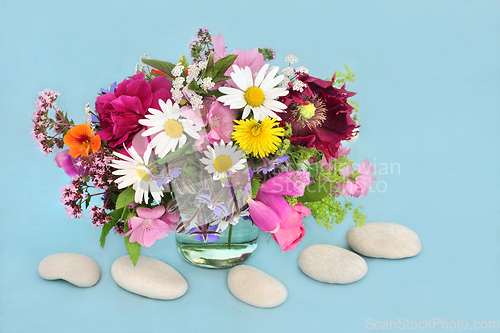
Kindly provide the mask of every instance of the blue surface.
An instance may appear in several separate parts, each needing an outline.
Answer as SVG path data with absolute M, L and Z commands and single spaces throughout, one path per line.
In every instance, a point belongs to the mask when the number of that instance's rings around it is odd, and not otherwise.
M 2 239 L 0 243 L 0 332 L 8 332 L 244 332 L 362 332 L 374 330 L 388 320 L 408 328 L 439 320 L 471 328 L 489 321 L 500 321 L 500 220 L 499 215 L 500 159 L 499 155 L 500 95 L 500 1 L 271 1 L 164 2 L 100 1 L 70 2 L 56 1 L 4 1 L 0 2 L 0 110 L 2 117 L 0 148 L 2 154 L 0 216 Z M 228 49 L 247 49 L 257 46 L 273 47 L 277 52 L 277 65 L 284 66 L 283 57 L 293 52 L 314 76 L 325 78 L 349 63 L 358 80 L 347 87 L 357 92 L 355 99 L 361 106 L 361 136 L 353 144 L 352 156 L 358 163 L 367 157 L 380 168 L 374 192 L 359 201 L 370 221 L 390 221 L 408 226 L 420 235 L 424 250 L 417 257 L 401 260 L 366 259 L 369 272 L 361 281 L 348 285 L 331 285 L 317 282 L 304 275 L 297 266 L 297 256 L 308 244 L 325 243 L 346 247 L 345 233 L 353 224 L 350 219 L 328 232 L 308 218 L 306 235 L 295 251 L 283 255 L 276 244 L 261 234 L 258 250 L 248 263 L 274 276 L 288 288 L 289 299 L 276 309 L 259 309 L 244 304 L 231 295 L 226 284 L 227 271 L 211 271 L 190 266 L 176 253 L 174 236 L 160 241 L 142 254 L 163 260 L 178 270 L 189 282 L 188 293 L 176 301 L 152 300 L 126 292 L 115 284 L 109 271 L 114 260 L 127 252 L 120 237 L 111 234 L 104 250 L 98 244 L 100 229 L 91 227 L 88 219 L 69 220 L 59 202 L 59 188 L 70 180 L 55 165 L 53 159 L 40 154 L 30 136 L 31 116 L 38 91 L 49 88 L 62 92 L 57 105 L 79 121 L 84 120 L 83 109 L 87 102 L 93 103 L 99 89 L 129 76 L 143 53 L 173 62 L 187 51 L 187 45 L 201 25 L 224 35 Z M 97 286 L 83 290 L 63 281 L 44 281 L 36 272 L 42 258 L 57 252 L 78 252 L 95 258 L 103 273 Z M 437 324 L 432 331 L 443 331 L 444 325 Z

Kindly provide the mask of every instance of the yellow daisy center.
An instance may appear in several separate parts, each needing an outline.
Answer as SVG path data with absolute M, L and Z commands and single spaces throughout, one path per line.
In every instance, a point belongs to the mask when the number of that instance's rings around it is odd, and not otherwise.
M 177 138 L 181 136 L 183 132 L 183 128 L 182 124 L 178 121 L 173 119 L 170 119 L 165 122 L 164 126 L 164 130 L 167 135 L 172 138 Z
M 138 167 L 145 167 L 145 165 L 143 164 L 138 164 L 136 168 L 136 172 L 139 178 L 145 181 L 149 181 L 150 180 L 150 176 L 149 175 L 144 169 Z
M 232 162 L 231 158 L 225 155 L 219 155 L 214 161 L 214 165 L 216 170 L 220 173 L 224 173 L 228 171 L 232 166 Z
M 313 117 L 315 114 L 316 108 L 313 103 L 308 102 L 304 105 L 299 106 L 299 113 L 301 117 L 305 119 L 309 119 Z
M 248 105 L 255 107 L 261 106 L 264 102 L 265 98 L 263 90 L 257 87 L 253 86 L 251 86 L 245 91 L 244 98 Z

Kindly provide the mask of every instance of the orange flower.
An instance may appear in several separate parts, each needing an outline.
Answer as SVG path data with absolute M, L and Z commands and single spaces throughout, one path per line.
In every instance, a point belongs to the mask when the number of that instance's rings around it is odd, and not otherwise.
M 94 153 L 99 149 L 101 145 L 101 141 L 99 135 L 94 136 L 92 132 L 90 127 L 86 124 L 81 124 L 75 126 L 67 132 L 64 138 L 64 142 L 70 149 L 70 153 L 73 158 L 76 158 L 81 155 L 87 158 L 90 148 Z

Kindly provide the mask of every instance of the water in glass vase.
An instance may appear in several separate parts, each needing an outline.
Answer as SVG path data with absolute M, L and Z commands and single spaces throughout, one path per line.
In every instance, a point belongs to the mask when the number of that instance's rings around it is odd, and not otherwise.
M 178 251 L 185 260 L 192 264 L 200 267 L 220 269 L 232 267 L 242 263 L 250 257 L 257 247 L 258 227 L 252 224 L 251 220 L 240 219 L 236 225 L 231 225 L 218 235 L 216 233 L 216 226 L 211 227 L 207 230 L 202 230 L 198 233 L 195 231 L 190 234 L 186 233 L 176 233 L 176 240 Z M 202 233 L 208 235 L 207 241 L 199 241 L 203 237 L 197 236 Z M 218 236 L 217 240 L 210 242 L 210 240 L 214 240 Z

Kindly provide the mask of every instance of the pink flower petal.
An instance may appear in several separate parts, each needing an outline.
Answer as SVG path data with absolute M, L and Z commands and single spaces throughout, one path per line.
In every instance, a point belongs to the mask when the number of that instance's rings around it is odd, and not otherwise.
M 138 216 L 144 219 L 159 219 L 165 212 L 165 207 L 161 206 L 156 206 L 155 208 L 151 209 L 143 207 L 137 208 L 137 212 Z
M 250 198 L 248 202 L 249 206 L 249 212 L 253 222 L 263 231 L 268 232 L 274 230 L 279 225 L 280 220 L 274 211 L 264 203 L 251 199 Z
M 273 194 L 288 195 L 303 196 L 305 187 L 309 183 L 310 179 L 309 173 L 301 171 L 287 171 L 269 179 L 259 188 L 259 193 L 264 192 Z

